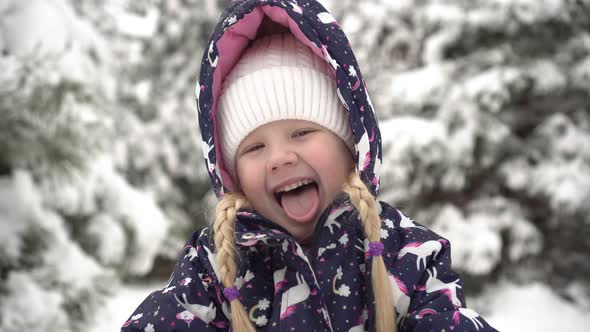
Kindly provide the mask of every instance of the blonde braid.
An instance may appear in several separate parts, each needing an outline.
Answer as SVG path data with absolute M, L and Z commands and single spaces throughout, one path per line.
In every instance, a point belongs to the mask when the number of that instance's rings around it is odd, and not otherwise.
M 235 241 L 234 228 L 237 212 L 239 209 L 248 205 L 248 201 L 243 195 L 236 193 L 226 193 L 216 206 L 216 217 L 213 225 L 214 233 L 215 250 L 217 258 L 217 264 L 219 271 L 219 277 L 224 287 L 224 292 L 231 306 L 231 320 L 232 330 L 238 332 L 255 332 L 255 329 L 251 323 L 243 305 L 239 300 L 237 290 L 234 284 L 237 273 L 237 252 L 234 245 Z M 233 295 L 228 297 L 226 290 Z
M 392 288 L 384 261 L 381 255 L 377 255 L 372 257 L 372 282 L 375 301 L 376 321 L 376 332 L 386 332 L 397 331 Z M 349 196 L 353 205 L 356 207 L 367 238 L 370 243 L 377 243 L 381 246 L 381 220 L 376 209 L 376 199 L 370 192 L 360 178 L 358 174 L 354 173 L 349 178 L 348 183 L 344 184 L 343 189 Z

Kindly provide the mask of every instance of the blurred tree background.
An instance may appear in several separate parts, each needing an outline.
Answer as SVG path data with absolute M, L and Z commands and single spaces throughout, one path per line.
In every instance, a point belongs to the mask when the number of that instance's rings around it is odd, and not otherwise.
M 93 321 L 96 310 L 118 289 L 120 282 L 167 278 L 176 254 L 193 231 L 207 222 L 213 200 L 202 158 L 193 94 L 203 47 L 227 0 L 168 0 L 132 1 L 4 0 L 0 7 L 0 271 L 0 330 L 8 332 L 39 328 L 48 331 L 78 331 Z M 519 285 L 538 280 L 572 303 L 590 310 L 590 259 L 590 82 L 590 0 L 456 0 L 443 2 L 434 0 L 325 1 L 351 40 L 378 113 L 384 141 L 381 197 L 451 240 L 455 268 L 464 275 L 467 294 L 484 298 L 506 280 Z M 476 301 L 479 311 L 492 310 Z

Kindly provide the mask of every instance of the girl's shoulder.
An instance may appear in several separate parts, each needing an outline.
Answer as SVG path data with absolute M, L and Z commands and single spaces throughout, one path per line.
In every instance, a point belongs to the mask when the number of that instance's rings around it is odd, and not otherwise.
M 208 226 L 200 228 L 193 232 L 193 233 L 179 253 L 176 263 L 177 268 L 184 266 L 190 266 L 198 271 L 202 274 L 207 275 L 215 275 L 215 249 L 211 227 Z

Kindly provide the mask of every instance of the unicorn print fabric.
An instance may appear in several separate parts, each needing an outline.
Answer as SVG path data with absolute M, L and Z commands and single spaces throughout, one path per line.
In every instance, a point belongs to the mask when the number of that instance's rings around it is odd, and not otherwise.
M 234 229 L 239 261 L 235 292 L 229 292 L 221 285 L 211 226 L 196 231 L 181 252 L 167 285 L 149 295 L 124 324 L 121 331 L 127 332 L 202 331 L 231 331 L 229 298 L 238 296 L 254 326 L 260 331 L 375 331 L 374 295 L 371 286 L 372 256 L 381 255 L 386 265 L 392 288 L 399 331 L 494 331 L 483 318 L 466 307 L 460 276 L 451 270 L 450 245 L 448 241 L 410 219 L 398 210 L 383 202 L 376 204 L 381 220 L 381 246 L 366 240 L 357 210 L 344 193 L 337 197 L 321 215 L 316 227 L 312 247 L 304 249 L 286 230 L 249 208 L 238 211 Z M 232 2 L 222 15 L 211 36 L 202 59 L 201 71 L 196 89 L 199 122 L 206 165 L 213 189 L 218 197 L 237 189 L 224 163 L 216 130 L 215 114 L 223 80 L 250 42 L 256 38 L 258 29 L 264 20 L 271 20 L 287 28 L 297 39 L 330 65 L 337 88 L 338 96 L 347 112 L 354 139 L 357 172 L 375 196 L 379 190 L 379 170 L 381 166 L 381 138 L 373 107 L 349 43 L 335 19 L 316 1 L 297 1 L 248 0 Z

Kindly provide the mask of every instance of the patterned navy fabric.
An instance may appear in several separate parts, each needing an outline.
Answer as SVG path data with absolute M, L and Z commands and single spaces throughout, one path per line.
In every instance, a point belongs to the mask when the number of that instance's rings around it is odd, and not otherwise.
M 315 233 L 313 248 L 305 252 L 287 231 L 251 210 L 241 210 L 238 214 L 235 231 L 240 263 L 236 283 L 243 304 L 253 324 L 261 331 L 374 331 L 374 296 L 371 285 L 371 259 L 368 254 L 369 248 L 355 209 L 343 193 L 321 214 Z M 215 147 L 214 107 L 221 80 L 238 54 L 219 54 L 217 46 L 225 34 L 250 15 L 261 15 L 263 8 L 272 8 L 274 14 L 297 26 L 311 47 L 316 47 L 335 70 L 339 95 L 348 110 L 356 145 L 357 171 L 375 194 L 379 191 L 379 170 L 381 163 L 381 139 L 372 105 L 348 40 L 335 21 L 317 1 L 295 1 L 247 0 L 233 2 L 223 14 L 211 37 L 203 58 L 199 83 L 196 88 L 199 118 L 205 157 L 212 185 L 218 197 L 230 189 Z M 451 270 L 450 246 L 448 241 L 410 219 L 386 203 L 379 202 L 378 209 L 382 220 L 381 239 L 384 246 L 383 257 L 389 273 L 394 296 L 399 331 L 495 331 L 474 311 L 466 308 L 460 277 Z M 167 331 L 230 331 L 229 306 L 220 284 L 211 229 L 207 227 L 194 233 L 180 254 L 173 273 L 166 286 L 148 296 L 125 323 L 122 331 L 162 332 Z M 249 22 L 260 23 L 259 17 Z

